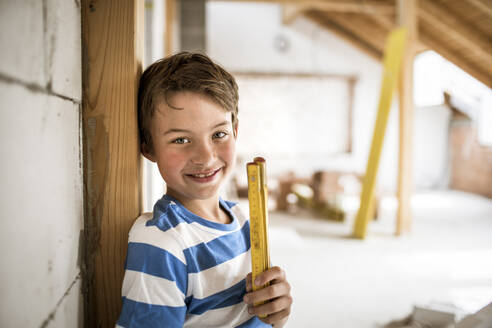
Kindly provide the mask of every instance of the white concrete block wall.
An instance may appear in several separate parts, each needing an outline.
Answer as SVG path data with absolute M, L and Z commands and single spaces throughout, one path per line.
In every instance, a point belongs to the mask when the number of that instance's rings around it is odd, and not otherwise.
M 48 77 L 46 70 L 45 59 L 45 47 L 44 49 L 45 38 L 43 16 L 43 2 L 36 0 L 26 1 L 0 1 L 0 45 L 1 51 L 0 72 L 10 77 L 19 79 L 27 83 L 35 83 L 39 85 L 45 85 Z
M 81 100 L 82 79 L 81 54 L 81 36 L 80 9 L 79 0 L 47 0 L 47 31 L 50 48 L 51 46 L 48 64 L 50 68 L 50 74 L 53 92 L 75 99 Z
M 0 150 L 2 160 L 0 166 L 0 252 L 2 267 L 0 271 L 0 327 L 82 327 L 83 313 L 82 305 L 80 257 L 82 245 L 80 237 L 83 229 L 83 186 L 81 154 L 81 95 L 80 6 L 78 1 L 47 0 L 41 1 L 23 1 L 0 1 L 0 4 L 0 131 Z

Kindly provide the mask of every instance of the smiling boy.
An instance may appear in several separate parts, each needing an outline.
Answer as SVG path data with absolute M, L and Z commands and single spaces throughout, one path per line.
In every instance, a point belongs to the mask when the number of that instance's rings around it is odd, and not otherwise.
M 275 266 L 257 277 L 256 285 L 262 285 L 270 281 L 270 286 L 255 292 L 251 292 L 251 262 L 249 232 L 249 222 L 236 205 L 219 197 L 218 190 L 233 170 L 236 151 L 235 147 L 238 128 L 238 92 L 235 80 L 229 73 L 202 54 L 183 52 L 153 63 L 143 74 L 140 81 L 138 100 L 139 122 L 142 155 L 156 164 L 167 186 L 166 194 L 154 205 L 153 215 L 143 215 L 136 220 L 130 232 L 122 293 L 123 307 L 117 325 L 123 327 L 258 327 L 268 326 L 282 327 L 289 316 L 292 302 L 289 284 L 282 269 Z M 251 304 L 267 299 L 266 304 L 255 307 Z M 258 319 L 260 314 L 266 314 L 266 318 Z

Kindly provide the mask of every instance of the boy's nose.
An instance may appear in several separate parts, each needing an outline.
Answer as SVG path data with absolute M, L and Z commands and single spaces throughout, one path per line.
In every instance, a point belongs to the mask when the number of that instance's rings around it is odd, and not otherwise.
M 194 165 L 198 165 L 201 166 L 206 167 L 212 164 L 215 156 L 215 151 L 213 145 L 211 145 L 207 142 L 203 142 L 199 144 L 198 144 L 195 150 L 191 160 Z

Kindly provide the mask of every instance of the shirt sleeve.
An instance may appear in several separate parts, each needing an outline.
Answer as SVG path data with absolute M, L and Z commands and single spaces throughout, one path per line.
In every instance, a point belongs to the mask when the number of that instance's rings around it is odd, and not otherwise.
M 129 242 L 125 268 L 125 272 L 122 290 L 122 310 L 117 325 L 125 328 L 148 327 L 182 327 L 186 316 L 186 306 L 185 299 L 187 288 L 187 272 L 186 265 L 175 251 L 170 251 L 145 243 Z

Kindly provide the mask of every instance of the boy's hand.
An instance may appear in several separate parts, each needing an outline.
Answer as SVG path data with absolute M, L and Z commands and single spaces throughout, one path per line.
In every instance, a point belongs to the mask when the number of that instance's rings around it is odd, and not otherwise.
M 282 327 L 287 320 L 290 313 L 292 301 L 292 297 L 290 293 L 291 288 L 289 283 L 287 282 L 285 273 L 281 268 L 276 266 L 269 269 L 256 277 L 255 286 L 263 285 L 269 281 L 271 285 L 252 293 L 252 275 L 250 272 L 246 278 L 246 288 L 247 292 L 243 298 L 244 302 L 248 304 L 248 309 L 250 314 L 259 315 L 268 315 L 264 318 L 260 318 L 260 320 L 266 323 L 274 325 L 276 327 Z M 268 301 L 267 303 L 254 307 L 253 304 L 262 301 Z

